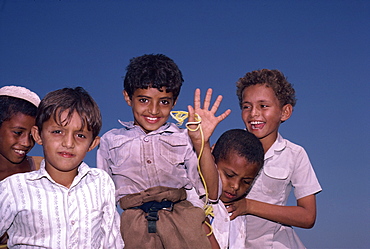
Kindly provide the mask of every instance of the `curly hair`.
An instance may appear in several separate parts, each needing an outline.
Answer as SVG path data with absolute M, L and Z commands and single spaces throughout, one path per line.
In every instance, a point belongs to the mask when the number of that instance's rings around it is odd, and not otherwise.
M 237 86 L 237 94 L 239 101 L 240 108 L 241 106 L 242 108 L 243 94 L 244 89 L 252 85 L 262 84 L 266 84 L 267 86 L 272 88 L 281 105 L 283 106 L 287 104 L 291 104 L 294 107 L 296 103 L 295 91 L 293 87 L 287 80 L 283 73 L 278 70 L 261 69 L 246 73 L 244 77 L 240 78 L 236 84 Z
M 184 80 L 183 79 L 182 74 L 178 67 L 173 60 L 166 56 L 162 54 L 147 54 L 137 57 L 131 59 L 129 64 L 126 69 L 126 74 L 124 80 L 124 89 L 127 93 L 130 98 L 131 98 L 135 90 L 139 89 L 156 88 L 160 91 L 163 91 L 162 87 L 166 88 L 166 92 L 172 92 L 173 94 L 174 100 L 176 100 L 180 92 L 181 87 Z

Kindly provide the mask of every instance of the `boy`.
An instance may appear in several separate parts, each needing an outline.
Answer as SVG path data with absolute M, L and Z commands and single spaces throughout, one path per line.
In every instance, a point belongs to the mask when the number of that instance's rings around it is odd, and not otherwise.
M 34 147 L 34 141 L 31 135 L 31 129 L 35 122 L 35 118 L 40 99 L 38 95 L 26 88 L 18 86 L 5 86 L 0 89 L 0 181 L 13 174 L 32 171 L 38 169 L 41 161 L 43 157 L 27 156 L 27 153 Z M 7 235 L 5 233 L 2 237 L 0 233 L 0 248 L 6 248 Z
M 197 170 L 197 158 L 185 129 L 179 129 L 176 125 L 167 122 L 179 94 L 183 80 L 181 72 L 173 60 L 162 54 L 150 54 L 137 57 L 130 60 L 124 82 L 123 94 L 126 102 L 132 109 L 134 122 L 121 122 L 123 128 L 110 130 L 102 136 L 101 143 L 97 153 L 97 167 L 106 170 L 112 177 L 116 186 L 116 199 L 124 211 L 121 216 L 121 232 L 127 248 L 210 248 L 210 243 L 201 227 L 206 215 L 203 210 L 186 201 L 187 193 L 191 194 L 194 188 L 199 196 L 205 195 L 204 189 Z M 210 198 L 217 199 L 217 187 L 215 192 L 210 194 Z M 213 183 L 218 186 L 218 178 Z M 192 199 L 200 200 L 198 196 Z
M 32 171 L 39 167 L 39 161 L 40 157 L 32 157 L 26 155 L 34 147 L 34 141 L 31 135 L 31 129 L 35 124 L 35 118 L 40 99 L 37 94 L 24 87 L 16 86 L 5 86 L 0 89 L 0 181 L 16 173 L 22 173 Z
M 222 134 L 215 144 L 211 155 L 210 137 L 219 122 L 229 114 L 229 110 L 217 118 L 214 115 L 217 110 L 221 100 L 219 96 L 210 111 L 208 111 L 212 92 L 210 88 L 206 95 L 203 109 L 200 108 L 200 92 L 198 88 L 195 93 L 194 104 L 194 108 L 189 105 L 189 122 L 194 121 L 194 113 L 196 113 L 201 117 L 201 121 L 199 129 L 203 134 L 203 139 L 199 131 L 190 131 L 189 134 L 196 149 L 198 156 L 201 152 L 201 157 L 208 163 L 212 165 L 217 165 L 218 173 L 213 170 L 213 177 L 218 178 L 219 173 L 222 183 L 222 191 L 220 197 L 221 201 L 212 204 L 214 217 L 212 223 L 212 228 L 220 248 L 238 249 L 245 248 L 246 229 L 245 216 L 239 216 L 231 222 L 226 207 L 231 203 L 245 197 L 264 162 L 264 153 L 262 145 L 258 138 L 247 131 L 239 129 L 228 130 Z M 192 130 L 197 128 L 192 125 L 189 125 Z
M 294 231 L 291 226 L 295 226 L 303 228 L 312 228 L 316 218 L 316 204 L 315 195 L 322 190 L 305 150 L 301 147 L 283 138 L 278 131 L 280 124 L 289 119 L 291 115 L 296 102 L 294 89 L 281 72 L 277 70 L 262 69 L 248 73 L 237 82 L 237 94 L 242 112 L 242 117 L 248 131 L 257 136 L 260 140 L 263 146 L 265 154 L 265 160 L 263 168 L 254 185 L 247 197 L 231 205 L 228 210 L 233 213 L 231 219 L 242 214 L 247 214 L 247 247 L 254 248 L 304 248 L 304 246 Z M 297 200 L 297 206 L 285 206 L 292 187 L 294 187 L 294 193 Z
M 36 118 L 36 125 L 32 129 L 32 134 L 36 142 L 43 146 L 44 158 L 38 171 L 13 175 L 0 182 L 0 212 L 2 216 L 0 223 L 0 233 L 7 231 L 9 235 L 8 248 L 18 247 L 27 248 L 123 248 L 123 242 L 119 233 L 119 217 L 115 207 L 113 182 L 105 172 L 98 169 L 90 168 L 82 161 L 87 152 L 95 148 L 99 142 L 98 136 L 101 126 L 101 116 L 98 106 L 86 91 L 80 87 L 75 88 L 66 88 L 48 93 L 41 101 Z

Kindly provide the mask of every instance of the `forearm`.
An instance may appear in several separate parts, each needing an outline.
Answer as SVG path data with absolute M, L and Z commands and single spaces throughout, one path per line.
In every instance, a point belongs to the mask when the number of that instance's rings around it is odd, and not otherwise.
M 300 203 L 299 199 L 297 202 L 297 206 L 283 206 L 270 204 L 248 199 L 246 199 L 247 213 L 280 223 L 287 225 L 299 227 L 304 228 L 312 228 L 315 222 L 316 216 L 316 204 L 312 202 L 311 196 L 309 202 Z
M 204 145 L 203 151 L 200 158 L 200 169 L 207 187 L 208 195 L 209 199 L 216 200 L 218 199 L 218 192 L 219 178 L 218 173 L 211 150 L 209 143 L 210 142 L 206 142 Z M 198 157 L 199 156 L 200 148 L 195 148 L 197 152 Z

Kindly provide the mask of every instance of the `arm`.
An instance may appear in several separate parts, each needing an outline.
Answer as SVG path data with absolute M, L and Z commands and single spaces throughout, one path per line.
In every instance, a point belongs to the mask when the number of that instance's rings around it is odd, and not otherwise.
M 117 211 L 115 203 L 115 188 L 113 182 L 108 175 L 105 175 L 104 180 L 106 191 L 105 195 L 106 197 L 105 205 L 103 208 L 103 219 L 102 226 L 103 234 L 105 234 L 104 243 L 103 248 L 111 248 L 120 249 L 124 247 L 124 243 L 121 236 L 120 229 L 120 217 Z
M 283 206 L 270 204 L 249 199 L 245 198 L 238 201 L 232 204 L 227 208 L 228 212 L 232 212 L 230 219 L 235 219 L 238 215 L 242 215 L 251 214 L 280 223 L 288 225 L 293 226 L 304 228 L 313 228 L 316 218 L 316 202 L 315 195 L 308 195 L 308 196 L 301 198 L 297 200 L 297 206 Z
M 202 132 L 203 134 L 203 150 L 200 159 L 200 164 L 201 172 L 207 185 L 209 196 L 209 198 L 214 200 L 218 199 L 218 180 L 219 178 L 217 169 L 215 165 L 213 157 L 211 151 L 210 142 L 209 140 L 213 132 L 218 124 L 223 120 L 230 114 L 231 110 L 229 109 L 220 115 L 216 117 L 215 114 L 222 100 L 222 95 L 218 96 L 215 102 L 210 110 L 209 110 L 212 93 L 212 89 L 208 89 L 206 96 L 204 101 L 203 108 L 201 108 L 200 101 L 200 90 L 196 89 L 194 96 L 194 107 L 188 105 L 189 118 L 189 122 L 195 122 L 195 113 L 199 115 L 201 119 L 200 129 L 193 131 L 189 130 L 189 135 L 192 141 L 195 150 L 199 158 L 201 152 L 202 142 Z M 193 130 L 197 128 L 197 125 L 189 125 L 189 128 Z

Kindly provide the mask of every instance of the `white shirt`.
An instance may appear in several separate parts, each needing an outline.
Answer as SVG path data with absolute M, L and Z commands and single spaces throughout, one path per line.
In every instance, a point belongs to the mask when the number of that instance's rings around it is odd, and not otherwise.
M 16 174 L 9 177 L 0 182 L 0 234 L 7 232 L 9 236 L 8 244 L 9 248 L 54 248 L 69 249 L 74 248 L 78 249 L 85 248 L 123 248 L 123 243 L 120 232 L 119 216 L 116 209 L 114 196 L 115 188 L 111 179 L 107 173 L 101 170 L 93 168 L 82 162 L 78 170 L 78 174 L 74 179 L 69 189 L 55 182 L 45 170 L 45 162 L 43 161 L 40 166 L 40 170 L 27 173 Z
M 246 223 L 245 216 L 237 216 L 234 220 L 230 221 L 229 214 L 224 205 L 220 200 L 216 203 L 212 204 L 214 216 L 215 216 L 212 222 L 212 226 L 214 234 L 219 245 L 221 249 L 238 249 L 245 248 L 246 230 Z
M 297 199 L 320 192 L 322 190 L 311 164 L 307 154 L 303 148 L 285 139 L 279 134 L 277 140 L 265 154 L 265 160 L 263 168 L 260 173 L 247 196 L 247 198 L 259 201 L 277 205 L 285 206 L 292 187 L 294 188 L 294 194 Z M 305 248 L 303 244 L 291 226 L 284 225 L 251 215 L 246 215 L 247 237 L 246 243 L 247 248 Z

